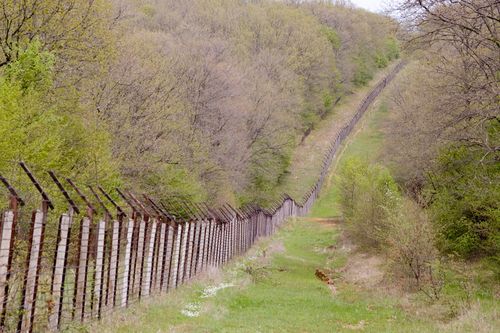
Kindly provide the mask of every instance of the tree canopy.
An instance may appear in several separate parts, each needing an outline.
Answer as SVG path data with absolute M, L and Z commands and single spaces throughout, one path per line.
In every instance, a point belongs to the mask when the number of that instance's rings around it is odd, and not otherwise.
M 121 182 L 161 197 L 176 195 L 194 200 L 246 202 L 271 195 L 288 167 L 293 148 L 353 87 L 365 84 L 376 70 L 398 55 L 394 20 L 344 5 L 282 3 L 271 1 L 203 0 L 177 1 L 133 0 L 51 1 L 4 1 L 0 23 L 0 97 L 2 173 L 9 174 L 15 161 L 22 159 L 39 169 L 51 168 L 89 182 L 112 183 Z

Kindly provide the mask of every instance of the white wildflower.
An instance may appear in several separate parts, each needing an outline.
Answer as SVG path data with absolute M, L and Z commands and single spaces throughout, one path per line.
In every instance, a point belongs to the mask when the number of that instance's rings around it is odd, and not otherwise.
M 206 298 L 215 296 L 218 291 L 226 288 L 234 286 L 233 284 L 229 283 L 222 283 L 216 286 L 209 286 L 203 290 L 203 294 L 202 294 L 201 298 Z
M 199 303 L 188 303 L 181 311 L 182 314 L 188 317 L 198 317 L 200 313 L 201 307 Z

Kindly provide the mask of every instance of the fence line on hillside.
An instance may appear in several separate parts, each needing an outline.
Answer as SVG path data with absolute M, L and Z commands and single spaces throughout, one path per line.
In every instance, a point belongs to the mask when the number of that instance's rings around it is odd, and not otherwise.
M 33 212 L 29 221 L 23 208 L 24 202 L 10 183 L 0 175 L 0 180 L 9 191 L 9 209 L 0 213 L 0 332 L 26 332 L 53 331 L 101 318 L 109 312 L 129 305 L 153 294 L 165 293 L 191 280 L 211 267 L 219 267 L 233 258 L 244 253 L 260 238 L 273 234 L 288 217 L 306 215 L 319 194 L 332 161 L 340 146 L 374 100 L 402 67 L 400 62 L 387 77 L 380 81 L 362 103 L 349 123 L 339 131 L 325 155 L 318 180 L 299 202 L 285 194 L 268 209 L 251 206 L 236 208 L 226 205 L 216 208 L 185 202 L 176 203 L 187 213 L 183 217 L 176 216 L 168 203 L 158 202 L 145 195 L 139 198 L 132 193 L 116 190 L 128 207 L 120 207 L 103 188 L 89 188 L 91 199 L 70 179 L 65 179 L 64 185 L 53 172 L 48 173 L 68 203 L 67 212 L 59 216 L 56 227 L 47 228 L 48 221 L 54 218 L 52 201 L 26 165 L 20 164 L 41 197 L 41 207 Z M 84 203 L 83 208 L 76 204 L 73 197 Z M 114 207 L 115 213 L 108 211 L 108 206 Z

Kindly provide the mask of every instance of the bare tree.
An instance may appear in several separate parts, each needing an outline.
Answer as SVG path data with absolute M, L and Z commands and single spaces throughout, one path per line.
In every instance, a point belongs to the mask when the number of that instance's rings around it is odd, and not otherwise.
M 500 151 L 500 147 L 492 144 L 486 128 L 491 121 L 500 121 L 500 115 L 497 98 L 499 89 L 498 76 L 500 69 L 500 33 L 499 29 L 500 17 L 500 2 L 496 0 L 476 0 L 472 1 L 462 0 L 457 1 L 447 0 L 408 0 L 401 3 L 396 9 L 405 20 L 410 32 L 408 40 L 410 46 L 416 46 L 425 49 L 428 62 L 444 79 L 436 87 L 446 92 L 447 99 L 443 101 L 446 110 L 454 115 L 445 126 L 449 128 L 454 126 L 456 139 L 481 147 L 487 154 Z
M 59 63 L 72 63 L 97 62 L 96 54 L 101 50 L 107 38 L 106 33 L 110 23 L 107 16 L 106 4 L 100 0 L 27 0 L 23 1 L 9 0 L 3 0 L 0 9 L 0 67 L 15 61 L 20 51 L 24 48 L 26 44 L 35 39 L 39 39 L 46 50 L 55 52 L 59 57 Z

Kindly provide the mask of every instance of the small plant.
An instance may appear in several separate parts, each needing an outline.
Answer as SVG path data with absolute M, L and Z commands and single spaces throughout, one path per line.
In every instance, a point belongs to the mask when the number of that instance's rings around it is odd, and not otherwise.
M 252 264 L 250 264 L 244 268 L 245 273 L 247 273 L 251 278 L 254 283 L 256 283 L 262 281 L 268 277 L 269 273 L 265 266 L 260 266 Z
M 428 297 L 432 301 L 437 301 L 441 299 L 442 293 L 445 286 L 445 274 L 442 265 L 442 263 L 437 259 L 432 262 L 427 264 L 427 269 L 426 269 L 422 279 L 420 279 L 417 283 L 418 290 Z
M 416 289 L 420 291 L 433 301 L 439 300 L 441 295 L 444 284 L 444 273 L 439 255 L 434 245 L 434 235 L 431 224 L 425 211 L 414 202 L 409 199 L 403 199 L 398 202 L 396 207 L 387 208 L 387 228 L 384 236 L 387 247 L 387 252 L 389 257 L 393 264 L 392 268 L 411 280 Z

